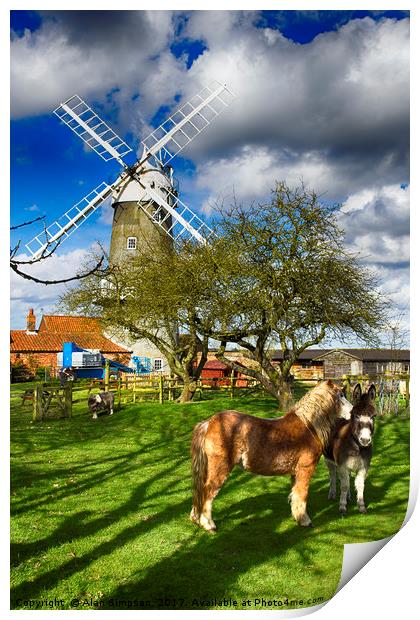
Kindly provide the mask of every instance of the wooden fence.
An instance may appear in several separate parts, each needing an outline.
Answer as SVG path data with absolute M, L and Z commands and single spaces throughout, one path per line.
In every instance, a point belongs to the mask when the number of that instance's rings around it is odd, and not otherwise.
M 70 418 L 72 415 L 72 383 L 64 387 L 50 386 L 43 384 L 39 384 L 32 390 L 27 390 L 22 397 L 22 404 L 27 400 L 33 400 L 33 421 L 41 421 L 48 417 L 57 417 Z
M 155 400 L 162 404 L 165 401 L 174 401 L 181 393 L 183 386 L 179 379 L 157 375 L 144 377 L 126 375 L 124 378 L 112 379 L 107 374 L 104 379 L 93 379 L 89 382 L 83 383 L 77 383 L 68 382 L 65 388 L 45 383 L 39 384 L 34 388 L 26 390 L 22 397 L 22 405 L 27 401 L 32 402 L 33 408 L 33 421 L 40 421 L 50 417 L 56 417 L 71 418 L 73 405 L 79 403 L 87 403 L 88 398 L 91 393 L 99 393 L 105 391 L 114 393 L 116 411 L 120 408 L 122 403 L 134 403 L 146 400 Z M 204 391 L 223 390 L 232 398 L 240 391 L 258 387 L 258 382 L 236 377 L 232 376 L 220 382 L 216 383 L 210 380 L 197 381 L 196 398 L 201 399 Z
M 113 380 L 108 378 L 93 380 L 87 387 L 89 393 L 93 390 L 114 392 L 118 403 L 123 402 L 135 402 L 147 399 L 152 399 L 157 400 L 162 404 L 165 400 L 174 401 L 180 394 L 183 388 L 183 383 L 177 378 L 160 375 L 139 376 L 133 375 L 128 375 L 117 380 Z M 197 383 L 197 388 L 195 394 L 197 398 L 201 399 L 204 391 L 216 390 L 225 390 L 232 399 L 238 391 L 258 387 L 258 381 L 235 377 L 233 373 L 230 377 L 219 379 L 200 379 Z
M 123 378 L 111 379 L 108 373 L 104 379 L 94 379 L 87 383 L 69 383 L 64 387 L 52 386 L 48 384 L 39 384 L 33 389 L 27 390 L 22 396 L 22 404 L 27 400 L 33 401 L 33 421 L 39 421 L 51 416 L 68 418 L 72 416 L 73 404 L 84 402 L 87 407 L 87 400 L 90 393 L 111 392 L 115 394 L 115 410 L 119 409 L 122 403 L 134 403 L 145 400 L 155 400 L 162 404 L 165 401 L 174 401 L 181 393 L 183 386 L 179 379 L 157 375 L 143 376 L 127 375 Z M 377 389 L 380 414 L 398 408 L 399 402 L 403 400 L 407 411 L 410 403 L 409 374 L 383 374 L 374 376 L 362 375 L 346 375 L 334 380 L 344 385 L 348 399 L 351 400 L 351 393 L 356 382 L 365 385 L 374 383 Z M 204 391 L 223 390 L 232 398 L 239 393 L 260 389 L 259 383 L 253 379 L 236 378 L 233 374 L 222 381 L 206 379 L 197 381 L 196 398 L 201 399 Z M 318 380 L 304 380 L 304 383 L 316 384 Z
M 374 384 L 377 392 L 377 408 L 381 414 L 393 411 L 397 413 L 399 409 L 399 404 L 403 405 L 405 410 L 409 410 L 410 402 L 410 375 L 407 373 L 393 373 L 390 372 L 386 373 L 371 375 L 345 375 L 331 379 L 336 383 L 343 385 L 348 400 L 351 400 L 353 387 L 359 382 L 363 388 L 367 388 L 369 385 Z M 316 385 L 320 379 L 303 380 L 302 382 L 311 385 Z

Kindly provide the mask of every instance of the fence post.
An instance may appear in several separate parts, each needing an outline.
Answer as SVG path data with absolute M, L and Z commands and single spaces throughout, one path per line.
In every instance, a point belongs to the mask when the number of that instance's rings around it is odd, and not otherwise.
M 40 385 L 36 385 L 34 389 L 33 400 L 33 416 L 32 418 L 34 422 L 38 421 L 42 421 L 43 414 L 42 407 L 42 388 Z
M 69 382 L 65 385 L 64 390 L 64 413 L 66 418 L 71 418 L 72 416 L 72 389 L 73 387 L 71 382 Z
M 350 401 L 350 403 L 352 399 L 351 390 L 351 382 L 348 376 L 346 375 L 344 375 L 343 382 L 345 391 L 346 399 Z
M 230 384 L 231 382 L 231 393 L 230 397 L 233 398 L 234 398 L 234 380 L 235 382 L 234 375 L 234 370 L 232 370 L 231 373 Z
M 198 399 L 201 400 L 202 398 L 202 381 L 200 378 L 197 383 L 196 395 L 199 395 Z
M 104 383 L 105 391 L 108 391 L 109 389 L 110 371 L 109 360 L 106 360 L 105 362 L 105 366 Z
M 121 386 L 122 380 L 120 376 L 118 379 L 118 386 L 117 390 L 118 400 L 118 409 L 122 408 L 121 407 Z
M 163 376 L 161 373 L 159 376 L 159 403 L 162 404 L 163 404 L 164 400 L 164 387 Z

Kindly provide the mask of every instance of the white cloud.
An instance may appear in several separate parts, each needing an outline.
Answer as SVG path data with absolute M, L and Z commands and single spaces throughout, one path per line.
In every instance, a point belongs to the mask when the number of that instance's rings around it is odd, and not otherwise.
M 25 319 L 29 307 L 33 307 L 36 314 L 40 314 L 42 308 L 45 313 L 52 312 L 57 302 L 59 295 L 65 291 L 66 284 L 49 285 L 39 284 L 23 278 L 12 271 L 11 276 L 11 329 L 23 329 L 25 325 Z M 83 266 L 87 258 L 88 250 L 74 250 L 64 254 L 54 254 L 49 258 L 29 266 L 22 265 L 22 271 L 40 279 L 47 280 L 63 279 L 74 276 Z M 29 260 L 28 255 L 22 254 L 16 257 L 17 260 Z
M 342 223 L 346 230 L 348 243 L 355 249 L 361 252 L 367 262 L 387 265 L 408 263 L 410 255 L 409 246 L 410 199 L 409 190 L 396 186 L 389 185 L 384 187 L 365 190 L 350 196 L 343 207 Z
M 119 110 L 119 125 L 144 137 L 152 115 L 162 104 L 172 104 L 177 93 L 189 96 L 214 79 L 227 82 L 237 96 L 231 107 L 183 151 L 198 165 L 197 187 L 210 189 L 208 204 L 234 187 L 236 193 L 248 199 L 267 193 L 276 179 L 294 182 L 299 178 L 331 199 L 342 199 L 368 188 L 407 181 L 409 81 L 409 21 L 354 19 L 336 31 L 320 34 L 309 44 L 301 45 L 287 39 L 277 30 L 254 27 L 256 12 L 228 11 L 192 11 L 181 35 L 203 40 L 208 47 L 187 72 L 183 59 L 177 59 L 170 53 L 169 44 L 175 40 L 175 15 L 169 11 L 70 12 L 47 13 L 41 29 L 13 37 L 11 51 L 12 112 L 17 117 L 49 111 L 59 101 L 76 92 L 90 101 L 98 99 L 106 108 Z
M 409 189 L 403 189 L 399 186 L 388 185 L 383 187 L 367 189 L 350 196 L 343 206 L 343 214 L 341 222 L 346 231 L 346 239 L 350 249 L 360 253 L 364 263 L 368 265 L 380 283 L 380 289 L 390 300 L 392 305 L 388 310 L 401 312 L 404 327 L 408 327 L 408 310 L 410 302 L 410 275 L 408 265 L 410 260 L 409 243 Z
M 11 54 L 12 113 L 17 117 L 49 111 L 61 100 L 76 92 L 90 101 L 98 100 L 109 109 L 118 109 L 120 125 L 144 136 L 151 117 L 159 106 L 173 103 L 175 94 L 190 96 L 214 79 L 227 82 L 237 95 L 230 111 L 221 116 L 184 151 L 198 163 L 237 157 L 245 147 L 270 150 L 273 159 L 282 161 L 281 153 L 291 152 L 291 157 L 317 159 L 327 163 L 330 170 L 339 172 L 342 182 L 336 189 L 346 195 L 371 184 L 372 175 L 379 184 L 406 180 L 409 96 L 409 20 L 353 20 L 338 30 L 318 35 L 311 43 L 301 45 L 287 39 L 277 30 L 254 27 L 255 13 L 236 11 L 192 11 L 182 35 L 204 40 L 208 47 L 187 72 L 183 58 L 177 59 L 170 53 L 169 44 L 176 40 L 174 14 L 168 11 L 103 12 L 102 16 L 71 12 L 55 12 L 55 20 L 47 19 L 39 30 L 12 39 Z M 107 101 L 104 95 L 112 89 L 116 89 Z
M 188 71 L 183 58 L 177 59 L 171 54 L 169 45 L 176 40 L 176 14 L 169 11 L 57 12 L 47 15 L 40 30 L 11 38 L 11 107 L 15 118 L 48 112 L 59 102 L 76 92 L 92 104 L 96 101 L 107 109 L 117 110 L 119 126 L 143 138 L 153 116 L 161 104 L 171 106 L 177 93 L 188 98 L 214 79 L 228 83 L 237 96 L 231 107 L 183 151 L 196 164 L 196 175 L 191 185 L 204 199 L 202 208 L 209 213 L 212 203 L 231 199 L 234 191 L 239 200 L 264 200 L 277 179 L 293 185 L 302 181 L 328 199 L 345 201 L 343 218 L 349 245 L 361 251 L 370 265 L 384 275 L 388 286 L 407 301 L 408 289 L 408 270 L 403 268 L 408 259 L 409 194 L 398 186 L 408 180 L 409 84 L 409 19 L 355 19 L 335 31 L 320 34 L 311 42 L 303 46 L 285 38 L 278 30 L 254 27 L 256 13 L 236 11 L 192 11 L 180 36 L 203 40 L 207 47 Z M 112 220 L 112 209 L 103 207 L 99 221 L 108 225 Z
M 111 225 L 113 221 L 114 211 L 112 204 L 111 199 L 106 199 L 100 208 L 100 216 L 98 222 L 100 224 Z
M 134 93 L 142 91 L 142 112 L 146 114 L 173 95 L 173 83 L 181 68 L 166 46 L 173 32 L 172 13 L 167 11 L 117 11 L 111 16 L 105 12 L 97 12 L 93 17 L 86 11 L 77 12 L 63 11 L 54 13 L 54 19 L 47 15 L 41 28 L 33 32 L 26 30 L 22 36 L 13 35 L 11 45 L 11 110 L 14 118 L 49 112 L 60 102 L 77 92 L 83 98 L 96 98 L 102 101 L 111 89 L 120 89 L 114 96 L 118 104 L 127 105 Z M 139 43 L 133 46 L 133 41 Z
M 380 281 L 379 290 L 390 300 L 391 304 L 388 310 L 395 316 L 399 315 L 406 328 L 409 328 L 410 287 L 410 279 L 408 269 L 400 269 L 392 267 L 371 265 L 372 270 Z
M 264 147 L 254 148 L 247 146 L 234 156 L 230 158 L 210 161 L 197 168 L 197 179 L 196 184 L 199 189 L 205 189 L 209 191 L 210 195 L 203 208 L 204 212 L 210 212 L 210 205 L 226 200 L 230 201 L 234 194 L 238 200 L 245 203 L 260 199 L 266 198 L 274 187 L 276 181 L 285 181 L 292 186 L 300 185 L 302 179 L 308 187 L 316 188 L 317 192 L 331 198 L 338 192 L 344 191 L 345 184 L 338 171 L 336 170 L 316 152 L 308 152 L 299 157 L 296 153 L 282 152 L 276 153 Z
M 191 145 L 191 152 L 195 154 L 223 148 L 228 150 L 245 144 L 269 147 L 276 150 L 287 148 L 301 153 L 316 150 L 324 159 L 334 148 L 334 158 L 339 161 L 345 152 L 349 158 L 352 154 L 365 159 L 368 153 L 380 150 L 376 155 L 380 159 L 407 139 L 409 95 L 409 20 L 375 22 L 369 18 L 353 21 L 337 31 L 324 33 L 307 45 L 298 45 L 275 32 L 275 41 L 267 37 L 267 30 L 256 29 L 237 12 L 224 22 L 215 24 L 198 11 L 190 19 L 188 27 L 192 36 L 205 38 L 210 48 L 193 65 L 188 75 L 198 83 L 214 78 L 227 82 L 238 96 L 231 114 L 225 115 L 216 125 Z

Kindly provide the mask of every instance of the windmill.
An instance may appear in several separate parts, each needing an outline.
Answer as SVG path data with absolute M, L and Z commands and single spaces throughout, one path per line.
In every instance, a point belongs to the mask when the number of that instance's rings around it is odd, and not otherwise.
M 111 185 L 103 182 L 80 200 L 58 219 L 33 238 L 26 247 L 34 261 L 52 251 L 75 231 L 111 197 L 114 211 L 110 249 L 110 262 L 117 262 L 137 249 L 139 233 L 153 245 L 162 241 L 162 237 L 168 236 L 173 241 L 183 238 L 191 238 L 203 244 L 211 231 L 207 224 L 179 198 L 170 162 L 230 104 L 233 95 L 226 85 L 214 82 L 184 104 L 162 124 L 142 141 L 142 155 L 134 165 L 129 165 L 123 158 L 133 150 L 76 94 L 60 105 L 53 111 L 80 139 L 106 161 L 115 160 L 121 165 L 123 170 Z

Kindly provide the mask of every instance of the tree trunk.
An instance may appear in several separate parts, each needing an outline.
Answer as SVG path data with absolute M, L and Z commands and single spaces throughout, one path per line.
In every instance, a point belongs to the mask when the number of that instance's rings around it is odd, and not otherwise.
M 265 391 L 277 399 L 279 411 L 287 412 L 293 404 L 292 383 L 292 377 L 288 372 L 285 378 L 272 364 L 270 359 L 266 356 L 260 354 L 259 359 L 256 359 L 255 352 L 251 351 L 252 359 L 259 362 L 260 369 L 252 368 L 246 368 L 237 365 L 231 360 L 224 355 L 225 351 L 223 346 L 216 354 L 216 358 L 224 363 L 230 368 L 258 380 Z
M 184 383 L 182 391 L 176 402 L 183 403 L 192 401 L 194 395 L 197 388 L 197 382 L 188 376 L 183 378 Z
M 279 377 L 278 388 L 278 392 L 279 410 L 286 412 L 292 407 L 294 403 L 293 392 L 293 381 L 294 377 L 290 373 L 291 364 L 288 364 L 282 368 Z
M 293 400 L 292 385 L 290 382 L 282 382 L 278 389 L 278 393 L 277 397 L 279 405 L 279 410 L 285 412 L 285 413 L 291 408 L 293 404 Z
M 261 381 L 262 387 L 278 401 L 278 410 L 285 413 L 291 408 L 294 402 L 293 395 L 292 384 L 291 380 L 285 381 L 281 375 L 280 375 L 275 378 L 267 379 L 265 376 Z

